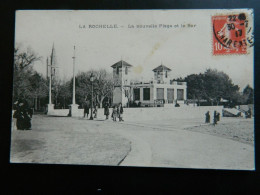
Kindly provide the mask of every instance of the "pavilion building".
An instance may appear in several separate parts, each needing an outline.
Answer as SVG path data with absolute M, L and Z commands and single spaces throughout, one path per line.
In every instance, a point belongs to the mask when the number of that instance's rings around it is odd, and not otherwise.
M 132 68 L 133 66 L 126 62 L 122 60 L 110 66 L 113 68 L 114 89 L 113 94 L 113 105 L 120 103 L 125 107 L 131 100 L 142 105 L 140 106 L 162 106 L 166 104 L 174 104 L 177 102 L 182 105 L 187 98 L 187 83 L 174 81 L 171 77 L 171 69 L 161 64 L 161 65 L 153 69 L 154 74 L 154 78 L 151 80 L 146 82 L 142 81 L 134 81 L 132 76 L 133 76 Z

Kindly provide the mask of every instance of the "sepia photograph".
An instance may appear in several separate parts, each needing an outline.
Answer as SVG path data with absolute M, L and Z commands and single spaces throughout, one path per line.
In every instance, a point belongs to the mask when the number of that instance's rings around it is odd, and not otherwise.
M 122 166 L 131 167 L 156 167 L 202 169 L 247 170 L 255 170 L 254 107 L 254 14 L 252 9 L 193 9 L 190 10 L 17 10 L 15 18 L 15 36 L 13 74 L 12 114 L 10 156 L 10 163 Z

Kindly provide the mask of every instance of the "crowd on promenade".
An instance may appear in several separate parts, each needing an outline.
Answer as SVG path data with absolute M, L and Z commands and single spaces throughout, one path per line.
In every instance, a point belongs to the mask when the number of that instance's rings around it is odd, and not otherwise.
M 112 107 L 111 118 L 112 120 L 116 122 L 118 118 L 119 121 L 124 121 L 123 118 L 123 111 L 124 113 L 123 107 L 121 103 L 117 104 L 119 105 L 115 105 Z M 90 111 L 91 113 L 91 106 L 89 101 L 87 99 L 84 105 L 84 114 L 83 118 L 88 118 L 89 114 Z M 109 102 L 105 102 L 104 107 L 104 115 L 106 116 L 106 120 L 109 119 L 110 111 L 110 106 Z M 92 115 L 90 117 L 93 115 L 95 119 L 96 118 L 97 118 L 98 107 L 96 103 L 95 105 L 94 103 L 92 111 Z
M 14 125 L 16 125 L 18 131 L 19 130 L 31 130 L 31 121 L 33 113 L 33 110 L 29 105 L 26 100 L 16 100 L 18 101 L 14 102 L 13 108 L 14 112 L 12 117 L 16 119 L 16 123 L 14 120 Z M 103 106 L 104 110 L 105 120 L 108 120 L 110 116 L 111 118 L 114 122 L 119 121 L 124 121 L 123 118 L 124 109 L 123 108 L 122 103 L 117 104 L 112 106 L 112 109 L 108 101 L 106 101 Z M 94 103 L 92 108 L 91 110 L 91 105 L 89 100 L 86 100 L 84 104 L 84 114 L 83 118 L 88 118 L 90 119 L 97 118 L 98 110 L 98 105 Z M 216 111 L 214 111 L 212 123 L 214 126 L 217 125 L 218 121 L 220 121 L 220 113 Z M 205 114 L 205 122 L 206 124 L 210 124 L 211 119 L 210 121 L 211 116 L 209 111 L 208 110 Z M 252 112 L 250 108 L 245 112 L 245 118 L 251 118 L 252 116 Z

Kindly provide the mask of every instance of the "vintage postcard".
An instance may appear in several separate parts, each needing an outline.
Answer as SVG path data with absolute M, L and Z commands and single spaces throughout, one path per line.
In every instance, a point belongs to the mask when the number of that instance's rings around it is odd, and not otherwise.
M 18 163 L 93 165 L 149 167 L 255 170 L 254 125 L 254 17 L 252 9 L 212 9 L 208 10 L 31 10 L 16 10 L 12 121 L 10 163 Z

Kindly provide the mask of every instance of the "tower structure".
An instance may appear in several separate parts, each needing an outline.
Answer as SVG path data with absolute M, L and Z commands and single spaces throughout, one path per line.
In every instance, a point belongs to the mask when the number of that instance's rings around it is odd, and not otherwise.
M 52 49 L 50 57 L 50 62 L 48 57 L 47 59 L 46 62 L 47 69 L 47 71 L 46 75 L 48 80 L 49 78 L 49 99 L 48 110 L 47 114 L 50 115 L 51 115 L 54 109 L 54 104 L 52 104 L 52 89 L 54 84 L 55 86 L 55 81 L 57 77 L 58 70 L 56 58 L 56 54 L 54 46 L 54 42 L 52 48 Z
M 113 102 L 114 106 L 116 104 L 122 103 L 123 106 L 127 106 L 126 105 L 131 97 L 131 90 L 130 83 L 132 71 L 132 65 L 122 60 L 119 61 L 111 66 L 113 69 L 113 77 L 114 85 L 113 98 Z
M 54 44 L 53 42 L 52 50 L 50 58 L 50 65 L 53 67 L 50 69 L 51 75 L 52 73 L 52 77 L 55 81 L 58 75 L 58 69 L 57 64 L 56 51 L 54 45 Z
M 154 80 L 157 82 L 155 83 L 162 84 L 170 84 L 170 77 L 171 69 L 161 64 L 161 65 L 157 67 L 154 70 L 153 68 L 154 76 Z

